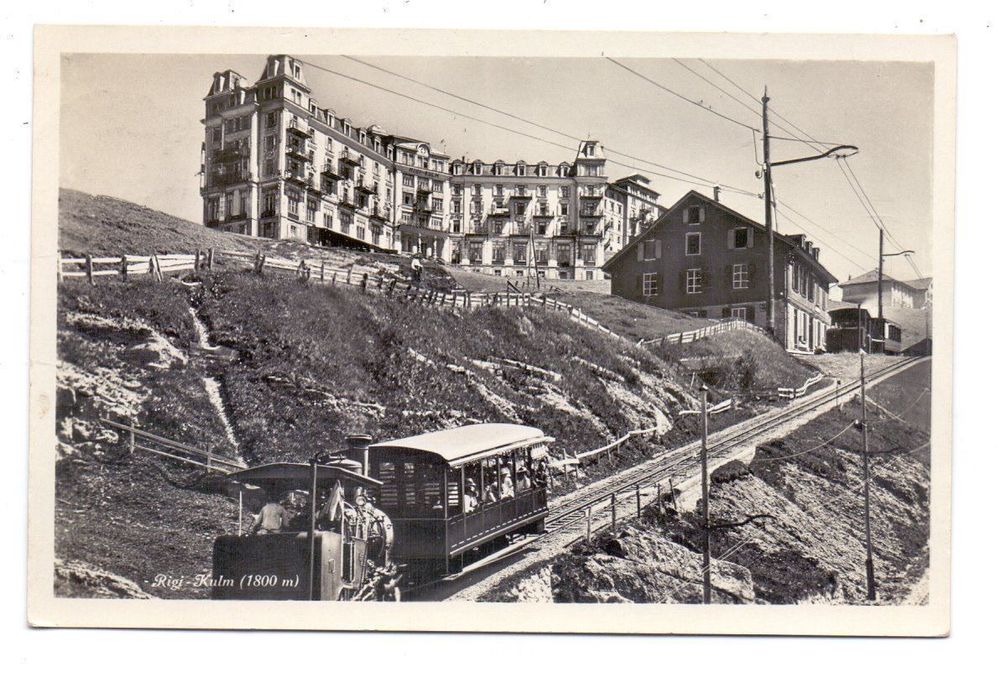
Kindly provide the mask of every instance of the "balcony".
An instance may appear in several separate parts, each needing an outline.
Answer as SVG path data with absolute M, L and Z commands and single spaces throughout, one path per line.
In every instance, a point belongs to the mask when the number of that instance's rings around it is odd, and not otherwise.
M 511 193 L 510 196 L 511 199 L 533 199 L 533 194 L 526 189 L 522 190 L 516 190 Z
M 579 216 L 585 218 L 598 218 L 603 217 L 603 211 L 600 206 L 589 207 L 591 208 L 585 207 L 581 208 L 579 212 Z
M 292 134 L 308 138 L 311 136 L 307 125 L 297 120 L 291 120 L 286 129 L 286 131 Z
M 377 189 L 371 186 L 369 186 L 363 183 L 357 183 L 355 187 L 356 191 L 360 194 L 366 196 L 371 196 L 377 194 Z
M 348 196 L 341 196 L 337 202 L 339 206 L 345 209 L 352 210 L 356 210 L 358 207 L 356 201 L 352 198 Z
M 240 145 L 231 145 L 219 149 L 213 156 L 214 161 L 220 163 L 235 162 L 249 156 L 250 151 L 249 147 Z
M 554 214 L 553 210 L 547 206 L 539 206 L 532 215 L 537 218 L 553 218 Z
M 290 157 L 306 162 L 312 162 L 312 154 L 303 147 L 294 145 L 288 145 L 286 148 L 286 154 Z
M 334 166 L 330 164 L 325 164 L 321 173 L 322 176 L 328 179 L 336 181 L 344 178 Z
M 211 176 L 211 182 L 210 186 L 224 186 L 237 184 L 251 180 L 251 176 L 248 171 L 232 170 L 224 169 L 226 170 L 214 172 Z
M 372 219 L 376 219 L 384 221 L 389 221 L 389 212 L 387 207 L 383 205 L 376 204 L 371 211 L 371 215 Z
M 510 209 L 509 205 L 505 202 L 494 203 L 489 211 L 489 215 L 494 216 L 498 216 L 502 215 L 504 216 L 509 215 Z
M 286 170 L 284 176 L 285 181 L 303 188 L 309 187 L 311 181 L 304 174 L 290 170 Z
M 343 166 L 355 167 L 360 166 L 361 163 L 360 156 L 349 151 L 344 151 L 339 158 L 340 162 Z
M 603 191 L 596 190 L 592 191 L 582 190 L 580 196 L 580 198 L 584 200 L 592 200 L 603 199 L 604 195 Z

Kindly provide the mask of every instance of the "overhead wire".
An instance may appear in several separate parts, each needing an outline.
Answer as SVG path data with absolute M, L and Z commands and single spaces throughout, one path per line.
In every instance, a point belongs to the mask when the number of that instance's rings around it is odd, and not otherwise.
M 553 141 L 519 130 L 499 124 L 431 102 L 416 97 L 318 64 L 303 60 L 304 64 L 314 68 L 354 82 L 362 84 L 423 105 L 511 133 L 523 136 L 548 145 L 576 152 L 577 147 Z M 606 150 L 676 174 L 671 174 L 640 168 L 630 163 L 607 157 L 607 161 L 640 171 L 647 174 L 666 178 L 696 186 L 711 187 L 717 186 L 731 192 L 754 197 L 760 196 L 757 193 L 731 185 L 719 182 L 658 163 L 640 158 L 628 153 L 611 149 L 605 146 Z M 480 102 L 465 97 L 344 54 L 343 57 L 395 76 L 512 118 L 569 138 L 577 138 L 572 135 Z
M 685 64 L 678 58 L 672 58 L 674 62 L 721 92 L 743 107 L 747 109 L 757 118 L 761 118 L 761 113 L 753 107 L 748 105 L 743 101 L 722 87 L 712 81 L 689 66 Z
M 702 103 L 687 97 L 668 87 L 663 85 L 647 76 L 609 56 L 605 56 L 606 59 L 628 72 L 660 89 L 665 91 L 686 102 L 702 109 L 716 116 L 745 128 L 754 130 L 756 128 L 734 118 L 728 116 Z

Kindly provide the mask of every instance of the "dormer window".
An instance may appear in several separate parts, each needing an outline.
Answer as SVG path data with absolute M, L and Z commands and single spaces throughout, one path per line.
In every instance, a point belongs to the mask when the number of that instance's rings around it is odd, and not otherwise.
M 301 78 L 301 69 L 299 65 L 295 64 L 293 64 L 293 75 L 295 79 L 300 80 Z
M 479 163 L 475 163 L 473 167 L 473 170 L 474 174 L 478 175 L 482 174 L 482 165 Z
M 524 176 L 525 174 L 525 166 L 519 163 L 516 167 L 516 172 L 515 174 L 519 176 Z
M 542 165 L 544 166 L 539 166 L 539 176 L 540 176 L 544 177 L 548 175 L 548 170 L 547 166 Z

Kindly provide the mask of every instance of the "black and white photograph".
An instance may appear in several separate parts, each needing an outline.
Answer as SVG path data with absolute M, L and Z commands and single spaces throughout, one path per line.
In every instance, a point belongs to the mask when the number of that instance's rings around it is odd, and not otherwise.
M 44 27 L 38 35 L 47 86 L 37 97 L 53 114 L 52 137 L 35 151 L 53 172 L 35 192 L 47 234 L 36 232 L 33 307 L 33 344 L 46 366 L 32 369 L 32 481 L 31 568 L 40 625 L 99 625 L 104 604 L 117 625 L 439 630 L 778 633 L 942 635 L 948 630 L 953 183 L 940 146 L 954 131 L 954 43 L 947 38 L 829 37 L 815 56 L 808 36 L 763 52 L 748 38 L 584 33 L 538 46 L 539 33 L 516 32 L 516 50 L 476 52 L 504 34 L 455 32 L 446 40 L 393 43 L 392 33 L 329 32 L 329 40 L 296 40 L 255 28 L 262 40 L 162 42 L 165 27 L 149 34 L 160 50 L 116 49 L 115 30 Z

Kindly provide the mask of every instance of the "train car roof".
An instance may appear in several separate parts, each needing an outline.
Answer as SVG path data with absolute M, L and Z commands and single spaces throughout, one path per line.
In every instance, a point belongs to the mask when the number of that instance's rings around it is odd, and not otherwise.
M 525 425 L 502 423 L 486 423 L 469 425 L 422 434 L 396 440 L 380 442 L 370 446 L 371 455 L 386 458 L 424 456 L 428 459 L 446 462 L 453 467 L 504 452 L 553 440 L 538 429 Z
M 279 462 L 254 467 L 229 474 L 227 477 L 240 482 L 278 490 L 309 489 L 312 481 L 312 465 L 305 463 Z M 333 486 L 336 482 L 360 484 L 369 487 L 381 487 L 381 482 L 343 467 L 319 464 L 317 468 L 317 486 L 323 488 Z

